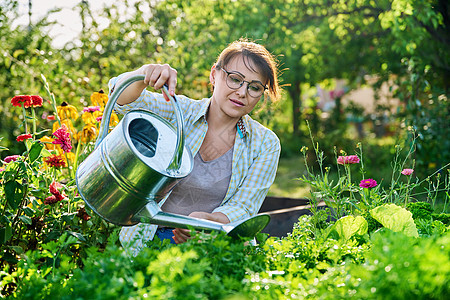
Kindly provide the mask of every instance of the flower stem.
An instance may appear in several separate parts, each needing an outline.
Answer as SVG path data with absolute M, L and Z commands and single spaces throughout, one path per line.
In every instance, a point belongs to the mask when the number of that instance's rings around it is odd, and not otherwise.
M 36 121 L 35 110 L 33 106 L 32 109 L 32 116 L 33 120 L 32 118 L 33 132 L 33 139 L 35 139 L 36 133 Z

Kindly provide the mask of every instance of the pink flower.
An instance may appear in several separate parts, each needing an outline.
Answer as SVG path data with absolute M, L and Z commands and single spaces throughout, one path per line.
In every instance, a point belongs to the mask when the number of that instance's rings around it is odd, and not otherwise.
M 83 108 L 83 112 L 91 112 L 91 113 L 96 111 L 100 111 L 100 106 L 88 106 L 90 107 L 85 107 Z
M 360 160 L 357 155 L 352 155 L 348 156 L 339 156 L 337 159 L 337 163 L 342 165 L 351 164 L 359 163 L 360 161 Z
M 364 179 L 363 181 L 362 179 L 359 186 L 363 188 L 371 188 L 377 186 L 377 182 L 373 179 Z
M 10 163 L 12 161 L 16 161 L 19 157 L 19 155 L 11 155 L 13 156 L 8 156 L 4 158 L 5 163 Z
M 4 168 L 0 168 L 0 173 L 4 171 L 6 170 Z
M 25 140 L 33 138 L 32 137 L 32 135 L 30 134 L 22 134 L 18 136 L 17 136 L 16 140 L 19 142 L 21 142 Z
M 70 137 L 70 133 L 67 130 L 67 128 L 64 124 L 62 127 L 56 130 L 53 134 L 57 139 L 51 142 L 54 144 L 60 144 L 60 145 L 64 152 L 70 152 L 72 148 Z
M 406 175 L 410 175 L 415 171 L 412 169 L 405 168 L 407 169 L 403 169 L 401 172 L 401 174 Z
M 97 116 L 96 121 L 99 122 L 102 120 L 102 116 L 98 117 Z

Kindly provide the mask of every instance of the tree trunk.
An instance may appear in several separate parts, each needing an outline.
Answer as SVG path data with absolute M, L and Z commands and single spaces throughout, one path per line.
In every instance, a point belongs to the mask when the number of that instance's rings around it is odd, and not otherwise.
M 300 82 L 295 82 L 287 89 L 292 100 L 293 116 L 293 132 L 294 136 L 300 136 L 300 132 L 301 106 L 302 106 L 301 99 L 301 93 Z

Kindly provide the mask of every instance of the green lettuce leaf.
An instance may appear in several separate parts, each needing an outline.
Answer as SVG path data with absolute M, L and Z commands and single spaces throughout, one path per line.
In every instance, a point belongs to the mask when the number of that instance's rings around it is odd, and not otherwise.
M 379 222 L 385 227 L 395 232 L 400 232 L 408 236 L 415 237 L 419 237 L 418 232 L 411 213 L 404 208 L 401 207 L 394 204 L 389 204 L 387 205 L 383 205 L 375 208 L 370 211 L 371 216 Z

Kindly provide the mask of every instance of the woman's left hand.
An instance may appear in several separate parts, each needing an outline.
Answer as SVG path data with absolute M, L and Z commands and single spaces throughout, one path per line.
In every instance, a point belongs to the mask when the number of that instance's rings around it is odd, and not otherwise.
M 213 221 L 220 223 L 224 223 L 225 224 L 230 222 L 230 221 L 226 215 L 222 213 L 218 212 L 214 213 L 198 212 L 192 212 L 189 216 L 191 217 Z M 190 234 L 190 229 L 185 229 L 177 228 L 173 230 L 174 236 L 173 238 L 176 244 L 180 244 L 185 242 L 191 237 Z

